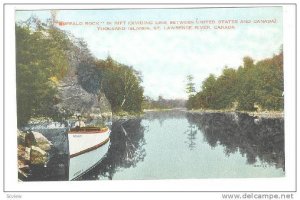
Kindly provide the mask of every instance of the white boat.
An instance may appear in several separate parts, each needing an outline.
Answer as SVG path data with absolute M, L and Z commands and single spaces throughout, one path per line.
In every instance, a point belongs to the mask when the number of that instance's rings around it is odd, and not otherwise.
M 106 128 L 90 127 L 82 127 L 78 128 L 71 129 L 68 133 L 69 149 L 69 181 L 77 178 L 85 173 L 94 166 L 100 162 L 107 152 L 109 147 L 109 143 L 110 129 Z

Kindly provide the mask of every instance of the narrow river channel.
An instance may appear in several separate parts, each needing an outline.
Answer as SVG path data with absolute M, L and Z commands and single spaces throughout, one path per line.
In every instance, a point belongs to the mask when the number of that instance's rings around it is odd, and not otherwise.
M 144 117 L 114 122 L 110 138 L 110 145 L 106 155 L 96 166 L 82 176 L 77 180 L 135 180 L 158 179 L 191 179 L 214 178 L 246 178 L 269 177 L 283 177 L 285 173 L 284 132 L 284 120 L 280 118 L 263 118 L 257 119 L 244 113 L 188 113 L 183 110 L 175 110 L 171 111 L 160 111 L 147 112 Z M 66 130 L 41 130 L 56 147 L 53 151 L 51 159 L 46 168 L 32 169 L 32 175 L 30 180 L 68 180 L 68 152 L 66 136 Z M 83 165 L 87 160 L 82 160 Z
M 285 175 L 284 161 L 284 123 L 283 119 L 261 119 L 256 123 L 254 118 L 245 114 L 225 113 L 205 114 L 191 114 L 184 111 L 174 110 L 175 111 L 153 112 L 149 112 L 142 118 L 127 121 L 120 126 L 120 123 L 113 127 L 111 137 L 111 145 L 106 158 L 95 168 L 80 179 L 83 180 L 108 179 L 170 179 L 215 178 L 281 177 Z

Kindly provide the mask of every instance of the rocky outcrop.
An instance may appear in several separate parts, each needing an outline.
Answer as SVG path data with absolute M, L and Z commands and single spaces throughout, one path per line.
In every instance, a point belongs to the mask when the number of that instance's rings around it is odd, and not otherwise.
M 29 166 L 38 165 L 46 165 L 49 159 L 49 152 L 53 144 L 45 137 L 40 133 L 38 132 L 33 131 L 29 131 L 25 132 L 19 130 L 17 131 L 18 139 L 18 166 L 19 178 L 22 179 L 27 178 L 29 173 Z
M 58 88 L 58 94 L 57 98 L 59 102 L 56 106 L 57 110 L 62 114 L 69 115 L 79 114 L 86 117 L 95 118 L 104 118 L 111 117 L 112 113 L 110 104 L 106 97 L 104 93 L 100 91 L 98 94 L 89 93 L 79 84 L 76 69 L 72 68 L 69 72 L 67 76 L 59 83 Z

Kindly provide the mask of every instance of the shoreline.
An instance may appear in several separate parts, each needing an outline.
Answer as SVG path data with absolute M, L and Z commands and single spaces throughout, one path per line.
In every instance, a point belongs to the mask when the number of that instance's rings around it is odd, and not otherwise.
M 223 114 L 229 113 L 238 113 L 247 114 L 250 116 L 257 118 L 264 118 L 273 119 L 280 118 L 284 119 L 284 111 L 263 111 L 259 112 L 253 111 L 241 111 L 223 110 L 202 110 L 199 109 L 195 110 L 188 110 L 185 112 L 193 114 L 195 113 L 202 114 L 225 113 Z
M 187 109 L 183 107 L 181 108 L 172 108 L 158 109 L 145 109 L 144 108 L 143 113 L 152 112 L 163 111 L 161 112 L 166 111 L 173 111 L 174 110 L 187 111 Z
M 169 109 L 144 109 L 142 113 L 125 115 L 120 116 L 120 115 L 115 114 L 115 116 L 113 113 L 113 118 L 114 120 L 127 119 L 132 119 L 143 116 L 147 113 L 154 112 L 158 112 L 177 111 L 183 111 L 187 113 L 196 114 L 196 113 L 201 114 L 214 114 L 212 113 L 218 114 L 216 113 L 231 114 L 237 113 L 244 114 L 248 114 L 248 115 L 256 118 L 279 119 L 284 119 L 284 111 L 259 111 L 261 112 L 253 111 L 243 111 L 223 110 L 208 110 L 210 109 L 204 110 L 199 109 L 193 110 L 188 110 L 185 108 L 173 108 Z
M 177 110 L 180 111 L 187 111 L 186 108 L 167 108 L 165 109 L 144 109 L 139 113 L 126 113 L 128 112 L 114 113 L 112 115 L 112 121 L 123 120 L 136 119 L 134 118 L 143 117 L 146 113 L 153 112 L 164 112 Z
M 284 111 L 263 111 L 259 112 L 255 111 L 244 111 L 222 110 L 209 110 L 211 109 L 204 110 L 202 109 L 188 110 L 185 108 L 170 108 L 166 109 L 145 109 L 140 113 L 113 113 L 112 116 L 112 122 L 114 122 L 120 120 L 124 120 L 135 119 L 141 117 L 143 117 L 146 113 L 155 112 L 159 112 L 178 111 L 182 111 L 187 113 L 196 114 L 214 114 L 212 113 L 218 114 L 216 113 L 231 114 L 236 113 L 247 114 L 250 116 L 257 118 L 267 118 L 271 119 L 280 118 L 284 119 Z M 36 124 L 44 124 L 53 123 L 58 125 L 61 122 L 57 122 L 49 118 L 45 117 L 40 117 L 42 118 L 32 118 L 30 122 L 26 125 L 28 126 Z M 23 128 L 19 129 L 23 131 Z

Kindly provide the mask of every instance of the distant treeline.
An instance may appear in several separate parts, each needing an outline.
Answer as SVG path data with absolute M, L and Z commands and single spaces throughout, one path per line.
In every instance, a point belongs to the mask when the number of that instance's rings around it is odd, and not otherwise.
M 57 95 L 59 83 L 68 73 L 71 68 L 76 69 L 79 84 L 88 92 L 94 94 L 98 94 L 102 90 L 110 102 L 113 112 L 125 111 L 128 112 L 142 112 L 143 92 L 141 74 L 135 70 L 133 67 L 118 63 L 109 56 L 106 60 L 101 60 L 93 57 L 84 40 L 76 38 L 70 34 L 55 27 L 50 19 L 44 24 L 38 19 L 32 16 L 28 21 L 16 23 L 16 69 L 17 105 L 18 127 L 25 125 L 31 117 L 46 117 L 57 118 L 62 115 L 54 108 L 58 102 Z
M 178 99 L 165 99 L 161 96 L 158 97 L 158 100 L 155 100 L 147 96 L 144 99 L 142 106 L 143 109 L 166 109 L 177 108 L 181 108 L 185 107 L 186 100 Z
M 283 52 L 281 47 L 279 54 L 275 55 L 271 58 L 261 60 L 255 63 L 253 59 L 249 57 L 244 57 L 243 61 L 244 61 L 243 65 L 236 69 L 225 67 L 221 75 L 218 77 L 212 74 L 203 81 L 200 92 L 192 94 L 192 86 L 195 84 L 190 82 L 187 86 L 187 88 L 190 92 L 189 98 L 186 105 L 188 109 L 227 109 L 248 111 L 275 110 L 283 110 L 284 106 L 284 87 L 283 64 Z M 190 81 L 193 79 L 189 75 L 188 80 Z

